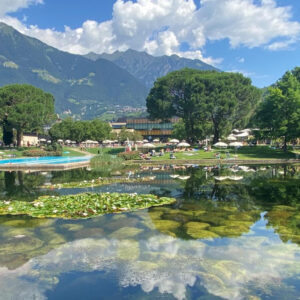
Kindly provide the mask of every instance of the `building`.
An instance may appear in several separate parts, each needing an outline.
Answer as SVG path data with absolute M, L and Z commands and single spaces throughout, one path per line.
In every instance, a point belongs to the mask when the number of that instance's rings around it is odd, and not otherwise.
M 36 134 L 24 134 L 21 141 L 21 145 L 22 147 L 37 146 L 39 143 L 38 135 Z
M 172 134 L 174 124 L 178 123 L 180 119 L 176 117 L 173 117 L 167 122 L 161 120 L 157 120 L 153 121 L 148 119 L 149 118 L 137 118 L 127 119 L 126 124 L 126 128 L 129 129 L 133 129 L 138 132 L 145 138 L 152 140 L 156 138 L 158 138 L 162 140 L 165 140 L 171 136 Z

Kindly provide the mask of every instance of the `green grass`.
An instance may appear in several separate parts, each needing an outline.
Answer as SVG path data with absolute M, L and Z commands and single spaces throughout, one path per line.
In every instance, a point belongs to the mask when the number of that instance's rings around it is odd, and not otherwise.
M 92 154 L 96 154 L 95 155 L 99 154 L 98 151 L 100 151 L 100 154 L 105 154 L 116 155 L 121 152 L 125 151 L 125 149 L 124 147 L 112 148 L 100 148 L 96 147 L 98 148 L 85 148 L 84 151 L 86 151 Z
M 23 151 L 24 150 L 26 150 L 39 149 L 35 147 L 25 148 L 21 148 L 22 150 L 20 150 L 17 148 L 10 148 L 12 149 L 2 148 L 1 146 L 0 151 L 0 158 L 7 159 L 13 158 L 9 156 L 13 155 L 15 157 L 22 157 L 23 155 Z
M 216 159 L 216 154 L 219 153 L 221 154 L 221 159 L 226 159 L 228 156 L 226 153 L 229 153 L 230 158 L 234 158 L 244 160 L 253 160 L 276 159 L 291 159 L 296 158 L 296 154 L 290 151 L 284 152 L 279 149 L 273 149 L 267 146 L 258 146 L 254 147 L 242 147 L 237 150 L 233 149 L 214 149 L 210 152 L 206 152 L 202 150 L 191 152 L 179 152 L 174 154 L 177 159 L 191 160 L 202 159 Z M 169 160 L 169 155 L 167 152 L 164 156 L 156 157 L 152 158 L 152 160 Z
M 70 157 L 79 156 L 84 156 L 86 155 L 80 152 L 76 151 L 76 148 L 68 147 L 63 147 L 63 152 L 62 156 L 72 156 Z M 70 153 L 65 153 L 65 152 L 69 152 Z

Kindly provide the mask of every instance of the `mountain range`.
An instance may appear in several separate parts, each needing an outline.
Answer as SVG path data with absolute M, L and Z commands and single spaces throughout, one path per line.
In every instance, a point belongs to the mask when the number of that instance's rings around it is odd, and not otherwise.
M 22 34 L 4 23 L 0 23 L 0 86 L 16 83 L 24 83 L 31 84 L 53 94 L 55 98 L 56 113 L 73 115 L 79 119 L 91 119 L 99 116 L 108 111 L 120 109 L 125 106 L 138 107 L 145 106 L 145 99 L 155 79 L 166 74 L 171 71 L 187 67 L 205 70 L 215 69 L 199 60 L 192 60 L 181 58 L 175 55 L 171 56 L 154 57 L 144 52 L 139 52 L 132 50 L 110 54 L 99 54 L 91 53 L 84 56 L 67 53 L 54 48 L 34 38 Z
M 131 75 L 140 80 L 149 90 L 153 85 L 153 84 L 157 78 L 164 76 L 168 73 L 177 70 L 184 68 L 190 68 L 204 70 L 218 70 L 212 66 L 205 63 L 200 60 L 195 60 L 183 58 L 176 55 L 168 56 L 164 55 L 164 56 L 155 57 L 150 55 L 145 52 L 141 52 L 130 49 L 124 52 L 117 51 L 111 54 L 104 53 L 102 54 L 88 53 L 85 57 L 95 61 L 102 58 L 110 61 L 114 63 L 121 68 L 128 71 Z

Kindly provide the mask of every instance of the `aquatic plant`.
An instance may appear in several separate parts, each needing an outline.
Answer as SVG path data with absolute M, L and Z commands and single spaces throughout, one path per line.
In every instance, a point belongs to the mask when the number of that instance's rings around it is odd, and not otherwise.
M 99 194 L 95 193 L 81 193 L 83 194 L 58 196 L 42 196 L 32 202 L 12 201 L 0 201 L 0 215 L 28 215 L 33 217 L 44 218 L 50 217 L 53 218 L 76 219 L 81 218 L 88 218 L 109 213 L 118 213 L 126 211 L 132 211 L 140 209 L 144 209 L 153 206 L 158 206 L 172 203 L 176 201 L 174 198 L 159 197 L 149 194 L 144 195 L 130 194 L 108 193 Z
M 155 177 L 151 176 L 152 177 L 148 176 L 148 177 L 133 178 L 123 177 L 108 178 L 108 177 L 105 178 L 101 177 L 94 179 L 90 180 L 86 180 L 79 182 L 71 182 L 61 183 L 50 185 L 45 185 L 40 187 L 43 188 L 50 189 L 71 188 L 83 188 L 94 187 L 116 183 L 134 183 L 147 182 L 155 179 Z

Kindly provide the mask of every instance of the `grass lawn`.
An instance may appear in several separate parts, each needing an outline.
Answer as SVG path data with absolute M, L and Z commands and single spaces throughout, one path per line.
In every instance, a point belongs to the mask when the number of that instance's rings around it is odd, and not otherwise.
M 62 156 L 68 156 L 72 157 L 77 156 L 85 156 L 85 154 L 80 152 L 76 151 L 76 148 L 70 147 L 63 147 L 63 151 Z
M 6 149 L 8 148 L 0 148 L 0 158 L 6 159 L 18 157 L 22 157 L 23 155 L 23 150 L 21 151 L 16 148 Z M 35 148 L 28 148 L 28 150 L 31 149 L 37 149 Z M 21 148 L 24 149 L 26 148 Z
M 98 151 L 100 151 L 100 153 L 105 154 L 116 155 L 121 152 L 125 151 L 125 149 L 124 147 L 114 148 L 102 148 L 96 147 L 98 148 L 85 148 L 84 151 L 86 151 L 92 154 L 98 155 Z
M 220 153 L 222 159 L 233 158 L 245 160 L 270 159 L 291 159 L 296 158 L 296 154 L 290 151 L 284 152 L 278 149 L 273 149 L 267 146 L 258 146 L 254 147 L 242 147 L 237 150 L 233 149 L 214 149 L 210 152 L 206 152 L 202 150 L 190 152 L 178 152 L 174 154 L 177 159 L 186 159 L 184 160 L 191 159 L 215 159 L 217 153 Z M 164 156 L 151 158 L 153 160 L 169 160 L 169 154 L 165 154 Z

